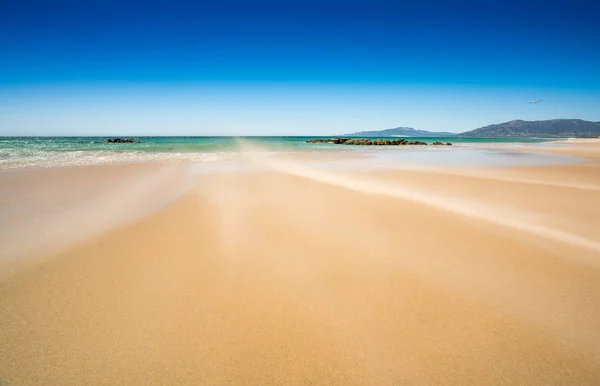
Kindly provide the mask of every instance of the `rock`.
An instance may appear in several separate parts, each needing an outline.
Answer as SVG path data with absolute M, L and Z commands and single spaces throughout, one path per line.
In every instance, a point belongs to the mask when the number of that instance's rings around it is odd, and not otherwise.
M 310 143 L 325 143 L 338 144 L 342 144 L 349 140 L 346 138 L 340 137 L 336 137 L 338 138 L 321 138 L 308 140 L 305 142 Z
M 431 144 L 433 145 L 446 145 L 444 143 L 437 141 L 433 143 Z
M 380 139 L 358 138 L 353 138 L 349 139 L 347 138 L 340 137 L 327 139 L 322 138 L 316 139 L 312 139 L 305 141 L 308 143 L 322 143 L 341 144 L 350 145 L 369 146 L 373 145 L 378 146 L 387 146 L 410 145 L 426 145 L 426 142 L 416 141 L 408 141 L 404 139 Z M 444 143 L 438 143 L 442 145 Z
M 448 142 L 445 144 L 448 146 L 452 146 L 452 143 Z
M 348 141 L 348 139 L 346 138 L 333 138 L 333 139 L 332 143 L 337 144 L 342 144 Z
M 108 140 L 103 143 L 139 143 L 139 141 L 133 138 L 109 138 Z
M 367 141 L 367 139 L 363 138 L 352 138 L 354 139 L 350 139 L 344 143 L 347 145 L 365 145 Z
M 351 139 L 345 142 L 346 145 L 363 145 L 361 146 L 368 145 L 372 145 L 372 140 L 371 140 L 367 138 L 353 138 L 355 139 Z

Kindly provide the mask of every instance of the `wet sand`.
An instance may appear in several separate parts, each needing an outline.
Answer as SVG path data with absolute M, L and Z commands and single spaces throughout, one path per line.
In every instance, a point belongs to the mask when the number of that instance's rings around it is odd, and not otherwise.
M 200 174 L 189 180 L 184 194 L 173 182 L 189 177 L 179 169 L 165 171 L 163 182 L 145 190 L 159 166 L 100 167 L 62 170 L 57 196 L 72 194 L 74 202 L 89 194 L 89 177 L 102 175 L 110 186 L 119 180 L 124 197 L 108 192 L 95 202 L 103 208 L 113 201 L 113 213 L 154 202 L 149 215 L 142 210 L 128 212 L 128 221 L 102 223 L 102 231 L 83 233 L 69 242 L 43 244 L 48 234 L 40 228 L 30 241 L 43 246 L 20 258 L 1 260 L 0 293 L 0 380 L 9 384 L 356 384 L 600 384 L 600 172 L 600 147 L 572 144 L 572 152 L 589 157 L 587 162 L 553 166 L 468 169 L 448 174 L 441 170 L 384 170 L 355 173 L 318 170 L 307 163 L 248 158 L 259 170 Z M 7 175 L 0 175 L 4 188 L 34 184 L 38 190 L 56 180 L 45 171 L 38 171 L 8 184 Z M 70 232 L 92 211 L 72 213 L 66 218 L 61 210 L 49 219 Z M 143 195 L 127 197 L 127 176 L 135 176 Z M 15 205 L 22 196 L 15 193 L 0 204 Z M 35 210 L 44 211 L 42 202 Z

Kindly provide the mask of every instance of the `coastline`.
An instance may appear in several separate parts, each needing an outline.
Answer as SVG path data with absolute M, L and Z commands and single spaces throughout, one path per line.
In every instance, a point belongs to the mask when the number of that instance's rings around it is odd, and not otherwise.
M 222 162 L 236 158 L 244 144 L 255 144 L 261 151 L 279 155 L 293 154 L 300 155 L 304 154 L 321 155 L 325 153 L 342 153 L 348 156 L 350 152 L 362 153 L 375 150 L 410 151 L 417 149 L 429 151 L 438 146 L 392 146 L 396 149 L 382 149 L 378 146 L 341 146 L 325 143 L 309 144 L 305 142 L 315 137 L 139 137 L 139 141 L 134 143 L 107 143 L 107 137 L 0 137 L 0 171 L 20 169 L 117 164 L 125 165 L 132 164 L 180 162 L 207 163 Z M 522 143 L 527 144 L 544 143 L 543 139 L 513 138 L 456 138 L 454 148 L 482 148 L 486 146 L 518 146 Z M 430 144 L 437 141 L 451 142 L 453 139 L 431 137 L 423 138 L 415 137 L 410 140 L 424 141 Z
M 0 174 L 4 195 L 0 205 L 24 210 L 7 218 L 16 225 L 20 218 L 44 214 L 49 221 L 36 229 L 25 223 L 4 240 L 13 240 L 11 252 L 31 243 L 60 238 L 48 230 L 63 229 L 66 236 L 76 236 L 56 245 L 44 244 L 19 258 L 0 261 L 0 379 L 12 384 L 91 383 L 200 383 L 395 384 L 399 383 L 478 384 L 520 383 L 591 384 L 600 381 L 600 252 L 594 243 L 600 239 L 600 209 L 596 203 L 600 186 L 600 142 L 568 143 L 563 147 L 526 146 L 519 151 L 556 154 L 582 158 L 584 162 L 521 166 L 394 169 L 330 170 L 310 164 L 303 155 L 274 159 L 259 153 L 243 156 L 252 169 L 190 174 L 188 163 L 120 166 L 92 166 Z M 80 208 L 67 216 L 64 207 Z M 331 158 L 345 160 L 342 153 Z M 82 209 L 74 204 L 88 202 Z

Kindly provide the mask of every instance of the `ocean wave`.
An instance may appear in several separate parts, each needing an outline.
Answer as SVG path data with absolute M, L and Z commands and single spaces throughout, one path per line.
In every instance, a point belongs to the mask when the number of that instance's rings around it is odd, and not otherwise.
M 80 166 L 111 164 L 130 164 L 152 162 L 185 161 L 197 163 L 212 162 L 226 160 L 232 157 L 236 153 L 228 152 L 209 152 L 187 153 L 163 152 L 119 152 L 97 151 L 78 151 L 62 152 L 27 149 L 2 149 L 0 152 L 0 169 L 13 169 Z

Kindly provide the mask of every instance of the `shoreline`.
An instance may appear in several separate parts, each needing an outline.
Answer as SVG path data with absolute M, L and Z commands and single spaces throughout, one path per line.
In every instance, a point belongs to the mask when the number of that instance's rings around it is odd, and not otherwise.
M 571 155 L 567 149 L 552 146 L 544 147 L 544 143 L 535 144 L 506 142 L 492 145 L 484 143 L 447 146 L 432 145 L 368 146 L 351 146 L 331 145 L 327 148 L 311 149 L 271 149 L 249 142 L 240 143 L 236 149 L 229 151 L 176 153 L 162 152 L 136 153 L 140 156 L 151 157 L 146 159 L 117 159 L 106 161 L 105 155 L 99 156 L 91 154 L 84 155 L 82 159 L 74 158 L 75 163 L 55 163 L 45 164 L 38 162 L 32 165 L 12 166 L 0 166 L 0 173 L 67 168 L 110 166 L 145 165 L 163 165 L 173 163 L 191 163 L 200 165 L 204 164 L 208 165 L 240 161 L 244 161 L 244 154 L 248 152 L 260 152 L 284 158 L 300 158 L 311 157 L 317 160 L 335 158 L 367 158 L 382 155 L 391 155 L 395 153 L 400 155 L 424 153 L 451 152 L 470 152 L 496 150 L 502 152 L 544 152 L 558 156 Z M 554 144 L 562 146 L 588 144 L 594 145 L 593 142 L 576 143 L 558 142 Z M 130 157 L 130 153 L 114 153 L 113 156 L 124 154 Z M 580 157 L 575 152 L 572 157 Z M 155 156 L 161 156 L 158 158 L 151 158 Z M 555 148 L 559 150 L 551 151 Z M 564 162 L 568 162 L 565 158 Z
M 27 168 L 48 167 L 83 166 L 99 164 L 135 164 L 153 162 L 185 161 L 203 163 L 226 161 L 237 156 L 241 148 L 249 144 L 255 146 L 263 151 L 281 154 L 307 153 L 317 156 L 322 153 L 339 153 L 379 151 L 380 146 L 353 146 L 355 149 L 341 149 L 335 145 L 327 144 L 306 144 L 304 139 L 312 137 L 266 137 L 245 139 L 233 138 L 196 138 L 197 142 L 186 143 L 187 137 L 171 143 L 169 137 L 159 138 L 161 141 L 133 144 L 93 144 L 77 141 L 77 137 L 36 138 L 22 139 L 18 138 L 2 142 L 3 155 L 0 161 L 0 171 Z M 539 143 L 545 143 L 540 140 L 522 139 L 515 141 L 511 139 L 499 142 L 492 146 L 500 148 Z M 463 143 L 455 143 L 453 148 L 484 148 L 500 139 L 487 140 L 483 138 L 481 143 L 468 141 Z M 440 146 L 430 145 L 410 146 L 392 146 L 391 151 L 438 150 Z M 437 138 L 428 138 L 430 142 Z

